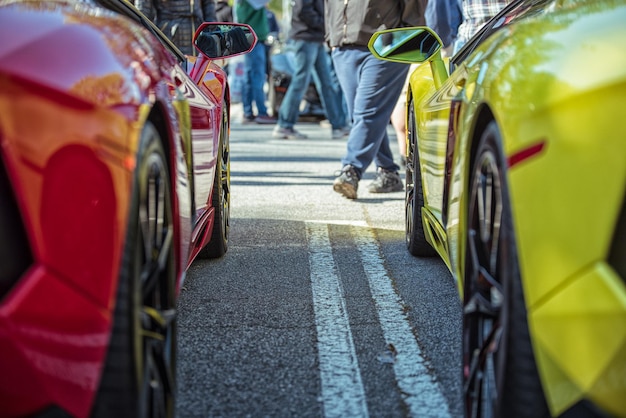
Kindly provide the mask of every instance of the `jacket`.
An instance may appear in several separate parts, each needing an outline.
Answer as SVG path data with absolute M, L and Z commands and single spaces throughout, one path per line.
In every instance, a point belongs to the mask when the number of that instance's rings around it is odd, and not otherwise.
M 324 20 L 324 0 L 294 0 L 292 9 L 291 26 L 289 33 L 289 38 L 321 43 L 324 42 L 325 29 Z
M 136 7 L 159 27 L 164 34 L 184 53 L 188 55 L 195 55 L 195 49 L 193 46 L 193 36 L 200 24 L 206 21 L 215 21 L 215 0 L 135 0 Z
M 235 4 L 235 18 L 237 22 L 244 23 L 250 25 L 257 35 L 258 41 L 262 43 L 265 42 L 269 33 L 269 23 L 268 21 L 265 7 L 257 7 L 249 2 L 248 0 L 238 0 Z M 260 3 L 257 0 L 255 4 Z
M 216 4 L 216 21 L 221 22 L 233 22 L 233 15 L 232 8 L 226 0 L 218 0 Z
M 413 26 L 425 26 L 425 11 L 428 0 L 325 0 L 325 11 L 326 41 L 330 47 L 349 46 L 367 46 L 369 40 L 373 33 L 379 30 Z

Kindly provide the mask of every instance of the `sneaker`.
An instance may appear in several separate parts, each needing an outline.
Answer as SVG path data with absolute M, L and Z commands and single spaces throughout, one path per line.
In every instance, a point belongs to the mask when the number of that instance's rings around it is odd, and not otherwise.
M 336 129 L 332 129 L 332 139 L 341 139 L 349 136 L 350 132 L 350 128 L 348 127 L 344 127 L 342 128 Z
M 243 119 L 242 120 L 242 124 L 250 124 L 255 122 L 255 116 L 253 115 L 244 115 Z
M 398 173 L 398 172 L 385 169 L 379 167 L 376 177 L 368 187 L 368 191 L 371 193 L 381 193 L 398 192 L 404 189 L 403 183 Z
M 255 123 L 260 124 L 275 124 L 277 119 L 267 115 L 258 115 L 254 120 Z
M 341 194 L 345 197 L 349 199 L 356 199 L 359 179 L 359 177 L 354 167 L 349 165 L 344 166 L 339 175 L 334 181 L 333 186 L 333 190 Z
M 301 133 L 294 129 L 293 127 L 287 128 L 280 127 L 279 125 L 276 125 L 274 129 L 272 134 L 273 138 L 282 139 L 304 139 L 308 138 L 307 135 Z

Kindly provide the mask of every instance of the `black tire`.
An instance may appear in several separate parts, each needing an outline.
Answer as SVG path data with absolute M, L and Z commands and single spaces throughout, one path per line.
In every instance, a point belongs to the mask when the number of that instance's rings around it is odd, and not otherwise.
M 500 133 L 495 122 L 490 122 L 482 134 L 471 165 L 468 210 L 468 229 L 465 256 L 463 330 L 463 366 L 465 413 L 467 417 L 548 417 L 549 413 L 538 375 L 528 329 L 527 316 L 519 269 L 510 202 L 507 189 L 505 169 L 505 159 L 502 154 Z
M 411 255 L 425 257 L 431 257 L 437 254 L 435 250 L 426 239 L 424 229 L 421 213 L 424 203 L 420 164 L 419 153 L 417 143 L 417 135 L 413 101 L 411 100 L 408 107 L 408 115 L 407 132 L 409 137 L 407 153 L 405 200 L 405 234 L 407 249 Z
M 149 121 L 143 128 L 134 177 L 128 227 L 117 292 L 113 328 L 106 361 L 92 416 L 99 418 L 174 418 L 176 383 L 176 282 L 174 229 L 171 186 L 167 162 L 159 133 Z
M 212 199 L 212 204 L 215 209 L 215 213 L 214 224 L 211 238 L 209 242 L 198 254 L 199 258 L 218 258 L 223 256 L 227 252 L 230 226 L 230 160 L 229 129 L 228 116 L 226 110 L 226 105 L 224 105 L 222 113 L 220 138 L 218 156 L 214 181 Z

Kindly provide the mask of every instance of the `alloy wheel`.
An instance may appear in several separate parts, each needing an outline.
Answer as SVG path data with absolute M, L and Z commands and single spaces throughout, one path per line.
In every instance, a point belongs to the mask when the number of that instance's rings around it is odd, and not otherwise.
M 139 208 L 139 235 L 136 265 L 138 269 L 138 278 L 141 300 L 137 301 L 140 307 L 139 330 L 136 343 L 136 354 L 138 358 L 141 405 L 141 417 L 173 417 L 175 354 L 175 313 L 174 294 L 175 272 L 173 254 L 173 229 L 171 199 L 171 192 L 164 161 L 159 154 L 151 154 L 146 161 Z
M 229 128 L 227 117 L 225 112 L 222 118 L 222 125 L 221 129 L 222 135 L 220 154 L 219 162 L 220 166 L 219 175 L 219 181 L 221 185 L 220 190 L 219 206 L 218 209 L 221 213 L 220 220 L 222 224 L 222 232 L 226 240 L 229 234 L 230 210 L 230 157 L 229 136 L 228 132 Z
M 503 327 L 505 323 L 503 305 L 505 301 L 503 287 L 501 281 L 506 262 L 503 256 L 506 252 L 502 231 L 503 207 L 503 180 L 497 151 L 494 147 L 484 146 L 479 149 L 471 177 L 466 258 L 464 309 L 463 352 L 466 416 L 473 417 L 493 417 L 498 398 L 499 366 Z

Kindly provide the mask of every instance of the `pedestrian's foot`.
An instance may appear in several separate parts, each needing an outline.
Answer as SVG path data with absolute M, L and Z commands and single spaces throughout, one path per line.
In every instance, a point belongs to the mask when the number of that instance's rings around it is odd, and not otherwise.
M 270 116 L 266 115 L 259 115 L 253 120 L 258 124 L 274 124 L 276 123 L 276 119 Z
M 255 116 L 253 115 L 244 115 L 242 122 L 242 124 L 250 124 L 255 122 Z
M 341 172 L 338 177 L 334 180 L 333 187 L 334 191 L 341 194 L 345 197 L 349 199 L 357 199 L 357 191 L 358 187 L 359 177 L 354 167 L 350 165 L 347 165 L 342 168 Z
M 332 129 L 332 139 L 341 139 L 349 136 L 350 132 L 350 128 L 348 127 L 344 127 L 336 129 Z
M 368 187 L 368 191 L 371 193 L 385 193 L 402 191 L 404 188 L 403 184 L 398 172 L 381 168 L 379 166 L 376 177 Z
M 286 128 L 276 125 L 274 129 L 272 134 L 273 138 L 282 139 L 304 139 L 308 138 L 307 135 L 303 134 L 296 130 L 292 127 Z

